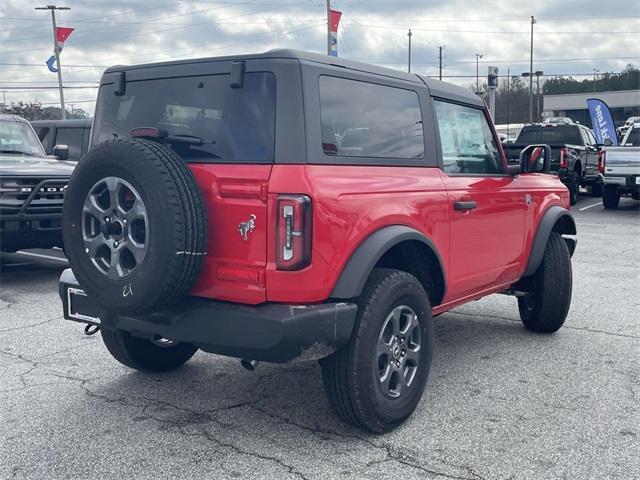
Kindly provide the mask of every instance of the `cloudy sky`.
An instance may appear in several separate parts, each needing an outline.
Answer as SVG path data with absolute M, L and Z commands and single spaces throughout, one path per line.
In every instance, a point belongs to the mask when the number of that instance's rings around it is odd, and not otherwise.
M 528 72 L 530 16 L 536 16 L 534 58 L 534 69 L 550 74 L 593 75 L 593 68 L 603 72 L 619 72 L 629 63 L 640 66 L 640 0 L 426 0 L 422 1 L 332 0 L 332 7 L 343 12 L 339 35 L 339 56 L 401 69 L 407 68 L 407 29 L 412 28 L 413 58 L 412 71 L 437 76 L 439 45 L 444 45 L 444 80 L 468 86 L 475 81 L 476 53 L 482 53 L 480 72 L 486 74 L 487 65 L 499 66 L 500 74 Z M 69 0 L 61 4 L 72 9 L 58 13 L 58 25 L 76 28 L 62 52 L 66 102 L 93 112 L 97 83 L 103 69 L 110 65 L 144 63 L 166 60 L 258 52 L 283 47 L 323 52 L 326 48 L 326 8 L 324 0 L 146 0 Z M 0 92 L 5 92 L 7 102 L 36 99 L 48 105 L 58 101 L 56 74 L 48 72 L 44 63 L 53 51 L 50 12 L 33 10 L 40 4 L 25 0 L 1 0 L 0 5 Z

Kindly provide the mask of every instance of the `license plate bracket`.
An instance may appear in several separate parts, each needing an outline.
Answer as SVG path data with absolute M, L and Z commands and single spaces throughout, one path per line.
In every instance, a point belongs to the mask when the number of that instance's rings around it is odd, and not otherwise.
M 67 317 L 72 320 L 95 325 L 101 325 L 101 320 L 94 306 L 87 295 L 82 289 L 73 287 L 67 287 Z

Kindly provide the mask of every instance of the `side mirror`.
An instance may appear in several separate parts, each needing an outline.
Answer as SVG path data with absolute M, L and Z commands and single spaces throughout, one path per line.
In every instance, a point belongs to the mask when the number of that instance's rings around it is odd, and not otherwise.
M 611 139 L 609 138 L 605 138 L 603 142 L 603 145 L 607 147 L 609 147 L 613 145 L 613 143 Z
M 67 160 L 69 157 L 69 147 L 66 145 L 61 144 L 59 145 L 55 145 L 53 149 L 53 155 L 59 160 Z
M 551 149 L 548 145 L 542 144 L 530 145 L 522 149 L 519 156 L 519 166 L 522 173 L 549 173 L 551 161 Z

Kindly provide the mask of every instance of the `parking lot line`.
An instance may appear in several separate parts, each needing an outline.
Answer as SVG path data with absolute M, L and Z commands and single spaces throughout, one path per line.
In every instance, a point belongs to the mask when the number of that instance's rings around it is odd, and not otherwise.
M 596 206 L 601 205 L 602 205 L 602 202 L 598 202 L 598 203 L 593 204 L 579 209 L 579 211 L 583 211 Z
M 47 255 L 38 253 L 23 251 L 18 251 L 17 254 L 26 256 L 30 256 L 44 259 L 53 261 L 57 261 L 62 263 L 66 263 L 69 261 L 64 257 L 60 258 L 62 257 L 51 255 Z

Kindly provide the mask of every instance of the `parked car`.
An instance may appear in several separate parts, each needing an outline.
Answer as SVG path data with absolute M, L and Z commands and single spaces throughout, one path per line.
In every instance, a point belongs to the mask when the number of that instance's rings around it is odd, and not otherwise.
M 92 119 L 70 119 L 68 120 L 40 120 L 31 122 L 47 154 L 51 155 L 56 145 L 61 144 L 67 145 L 69 149 L 69 160 L 78 161 L 86 152 L 88 148 L 90 136 Z
M 12 252 L 26 248 L 49 248 L 55 246 L 62 246 L 61 222 L 64 191 L 75 166 L 73 162 L 65 161 L 68 151 L 66 145 L 59 145 L 54 152 L 58 158 L 47 157 L 39 140 L 29 122 L 17 116 L 2 114 L 0 118 L 0 249 L 5 252 Z
M 628 130 L 632 128 L 635 123 L 640 123 L 640 116 L 633 116 L 628 118 L 622 126 L 616 128 L 616 132 L 619 140 L 622 141 Z
M 514 143 L 521 130 L 525 124 L 517 123 L 515 124 L 499 124 L 495 125 L 495 129 L 500 139 L 501 143 Z
M 603 203 L 605 209 L 617 209 L 622 195 L 630 194 L 633 199 L 640 200 L 640 122 L 633 125 L 627 130 L 619 147 L 608 145 L 604 147 L 605 155 Z
M 70 180 L 64 207 L 64 240 L 71 268 L 62 274 L 59 285 L 65 318 L 100 326 L 105 347 L 120 363 L 142 371 L 166 371 L 182 365 L 198 350 L 241 358 L 250 370 L 259 361 L 282 363 L 320 359 L 328 401 L 342 420 L 375 433 L 394 429 L 412 414 L 425 388 L 433 351 L 433 316 L 498 291 L 515 296 L 523 323 L 531 332 L 550 333 L 560 329 L 569 309 L 572 289 L 571 257 L 576 245 L 576 227 L 569 209 L 569 193 L 556 177 L 548 174 L 551 151 L 545 144 L 522 149 L 520 165 L 508 167 L 483 101 L 464 88 L 402 72 L 311 53 L 280 50 L 255 55 L 179 61 L 107 69 L 102 76 L 91 146 Z
M 532 124 L 524 126 L 514 144 L 504 145 L 509 161 L 517 161 L 520 151 L 528 145 L 534 143 L 541 143 L 549 145 L 552 151 L 551 164 L 551 171 L 557 175 L 569 190 L 572 205 L 576 203 L 580 186 L 590 186 L 593 195 L 601 196 L 602 192 L 602 153 L 596 142 L 594 134 L 589 128 L 579 124 L 558 121 L 542 124 Z

